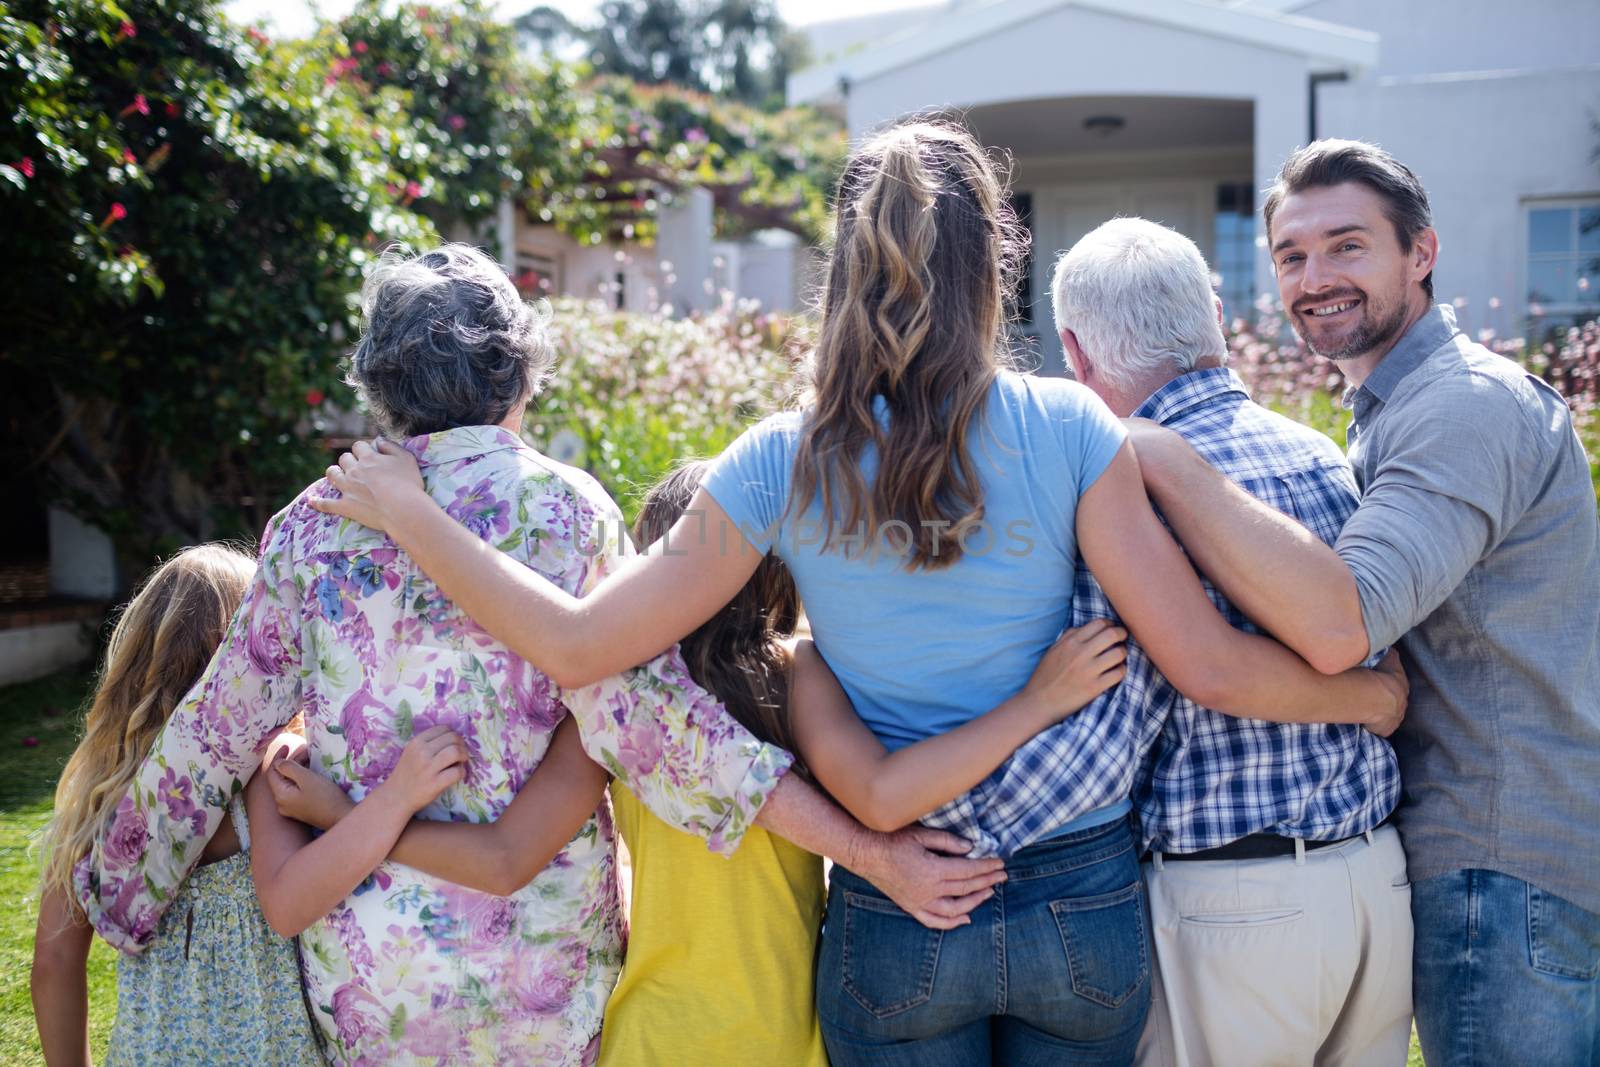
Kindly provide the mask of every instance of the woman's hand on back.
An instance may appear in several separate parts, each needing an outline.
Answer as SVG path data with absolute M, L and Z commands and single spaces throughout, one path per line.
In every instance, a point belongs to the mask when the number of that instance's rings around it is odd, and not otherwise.
M 397 517 L 426 497 L 419 466 L 414 456 L 404 448 L 384 438 L 376 438 L 372 444 L 359 440 L 340 457 L 338 465 L 327 467 L 326 477 L 340 497 L 312 497 L 311 504 L 317 510 L 352 520 L 376 530 L 392 531 Z
M 1126 673 L 1126 631 L 1109 620 L 1100 619 L 1066 631 L 1041 659 L 1022 694 L 1037 707 L 1041 716 L 1041 729 L 1084 707 L 1097 696 L 1119 683 Z

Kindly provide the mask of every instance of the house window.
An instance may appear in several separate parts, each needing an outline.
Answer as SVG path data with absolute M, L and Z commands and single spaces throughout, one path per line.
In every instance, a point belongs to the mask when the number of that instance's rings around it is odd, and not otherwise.
M 1526 301 L 1532 335 L 1543 337 L 1546 333 L 1600 315 L 1600 198 L 1575 201 L 1531 204 L 1527 210 Z
M 1215 221 L 1213 269 L 1217 279 L 1217 289 L 1223 303 L 1225 317 L 1252 320 L 1255 295 L 1255 263 L 1256 257 L 1253 188 L 1249 183 L 1223 183 L 1218 186 Z
M 1015 290 L 1006 309 L 1008 322 L 1019 327 L 1031 327 L 1034 323 L 1032 271 L 1033 267 L 1032 216 L 1032 197 L 1030 193 L 1021 192 L 1011 194 L 1010 203 L 1021 228 L 1030 235 L 1022 262 L 1018 264 L 1018 273 Z

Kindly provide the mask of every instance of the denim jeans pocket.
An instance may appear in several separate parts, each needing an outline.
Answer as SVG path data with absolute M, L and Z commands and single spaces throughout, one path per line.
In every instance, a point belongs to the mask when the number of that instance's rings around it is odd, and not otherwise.
M 1586 981 L 1600 977 L 1600 916 L 1562 898 L 1527 885 L 1528 929 L 1532 964 L 1535 970 L 1554 976 Z
M 1118 1008 L 1150 980 L 1145 910 L 1140 881 L 1131 885 L 1099 896 L 1058 900 L 1049 903 L 1067 956 L 1073 991 L 1079 996 L 1107 1008 Z
M 842 941 L 844 990 L 875 1019 L 883 1020 L 927 1003 L 932 997 L 943 933 L 926 927 L 891 902 L 875 896 L 845 891 Z

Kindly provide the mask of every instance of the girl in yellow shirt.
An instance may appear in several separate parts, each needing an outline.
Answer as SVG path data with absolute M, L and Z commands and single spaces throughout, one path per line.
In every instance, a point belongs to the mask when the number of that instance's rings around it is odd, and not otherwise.
M 755 826 L 729 859 L 708 852 L 702 841 L 667 825 L 643 807 L 625 787 L 612 784 L 615 824 L 632 858 L 631 930 L 623 972 L 606 1008 L 599 1067 L 655 1067 L 687 1063 L 702 1067 L 828 1067 L 814 1002 L 816 948 L 825 906 L 823 860 Z M 958 729 L 889 754 L 856 716 L 840 686 L 810 642 L 792 643 L 800 609 L 795 584 L 777 555 L 768 555 L 731 603 L 680 643 L 689 672 L 757 737 L 785 747 L 816 770 L 823 786 L 874 829 L 891 830 L 910 823 L 981 781 L 1022 742 L 1121 680 L 1124 631 L 1101 622 L 1067 633 L 1044 658 L 1022 694 Z M 634 528 L 638 545 L 658 542 L 689 505 L 709 465 L 693 461 L 651 489 Z M 804 720 L 788 715 L 790 689 L 802 697 Z

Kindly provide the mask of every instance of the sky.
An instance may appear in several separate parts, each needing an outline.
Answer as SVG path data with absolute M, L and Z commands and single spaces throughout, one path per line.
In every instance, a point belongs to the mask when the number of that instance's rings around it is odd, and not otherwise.
M 298 36 L 309 32 L 314 23 L 314 9 L 328 17 L 337 17 L 354 5 L 350 0 L 225 0 L 225 9 L 235 18 L 252 23 L 259 21 L 267 23 L 278 36 Z M 926 4 L 928 0 L 778 0 L 777 6 L 785 20 L 793 26 Z M 591 20 L 599 0 L 548 0 L 551 4 L 579 23 Z M 538 5 L 539 0 L 496 0 L 494 8 L 508 18 Z

